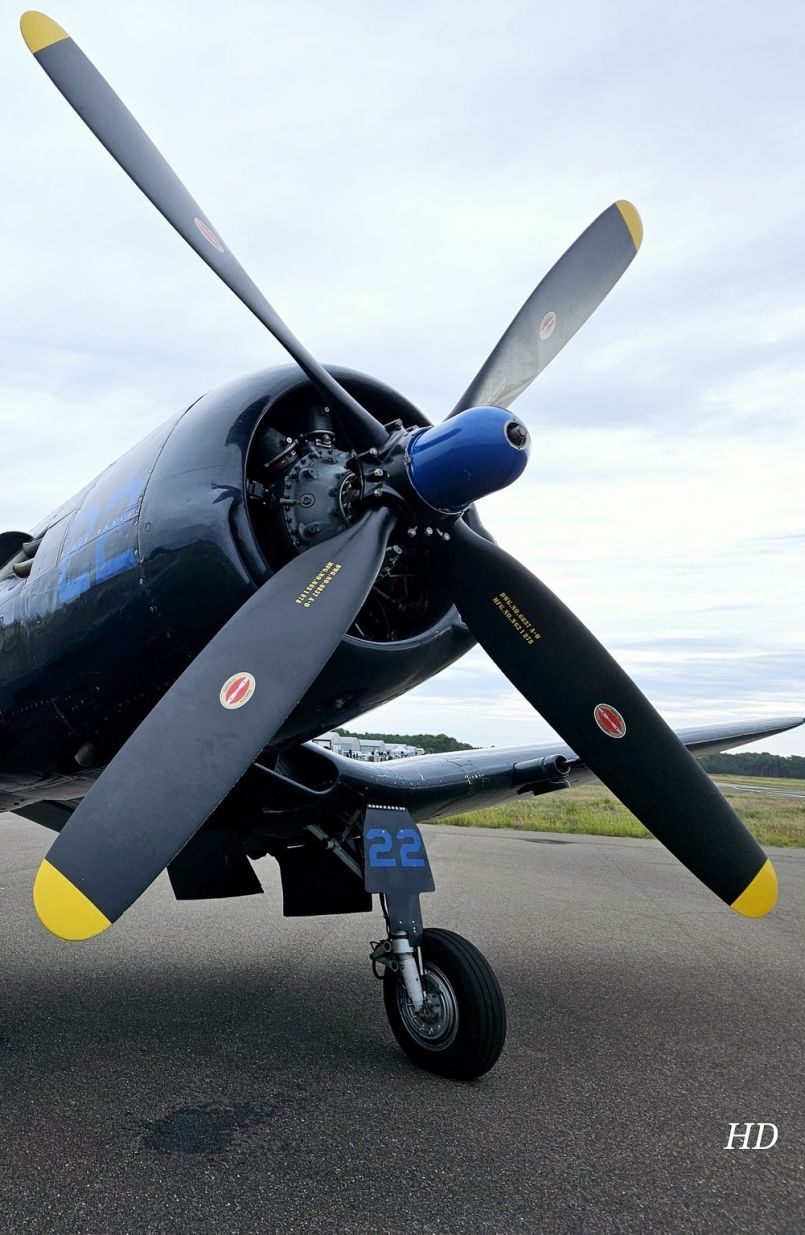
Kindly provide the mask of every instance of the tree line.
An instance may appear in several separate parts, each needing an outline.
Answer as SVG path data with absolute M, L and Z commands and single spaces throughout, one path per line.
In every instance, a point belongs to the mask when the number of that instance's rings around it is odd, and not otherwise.
M 761 752 L 707 754 L 700 759 L 702 767 L 710 773 L 787 778 L 805 778 L 805 756 L 790 755 L 784 756 Z
M 407 735 L 383 733 L 359 733 L 343 728 L 335 729 L 340 735 L 354 737 L 359 739 L 382 740 L 388 743 L 397 743 L 422 748 L 427 754 L 474 749 L 471 744 L 463 743 L 452 737 L 443 733 L 437 734 L 415 734 Z

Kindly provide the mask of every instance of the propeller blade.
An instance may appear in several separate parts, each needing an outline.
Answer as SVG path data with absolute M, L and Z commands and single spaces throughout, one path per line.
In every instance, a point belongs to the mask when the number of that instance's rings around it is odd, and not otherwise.
M 376 510 L 340 534 L 295 558 L 258 590 L 224 626 L 171 687 L 105 769 L 56 840 L 39 870 L 34 887 L 34 904 L 41 920 L 50 931 L 65 939 L 86 939 L 104 930 L 128 908 L 185 845 L 265 747 L 323 668 L 361 607 L 381 567 L 394 516 L 386 510 Z
M 750 917 L 764 916 L 776 903 L 777 881 L 772 865 L 720 792 L 633 682 L 572 612 L 518 561 L 459 521 L 436 551 L 439 577 L 476 639 L 514 685 L 564 739 L 591 770 L 686 867 L 736 911 Z
M 40 12 L 30 11 L 23 14 L 20 25 L 25 42 L 44 71 L 106 149 L 176 231 L 266 327 L 304 371 L 325 400 L 332 401 L 343 414 L 346 432 L 352 431 L 356 445 L 363 449 L 384 444 L 388 436 L 382 425 L 339 384 L 292 333 L 240 265 L 182 183 L 114 91 L 68 34 L 54 21 Z
M 451 416 L 475 405 L 494 405 L 507 408 L 545 368 L 596 309 L 628 267 L 640 247 L 643 231 L 639 213 L 630 202 L 621 200 L 613 204 L 591 224 L 557 262 L 527 300 L 453 410 Z

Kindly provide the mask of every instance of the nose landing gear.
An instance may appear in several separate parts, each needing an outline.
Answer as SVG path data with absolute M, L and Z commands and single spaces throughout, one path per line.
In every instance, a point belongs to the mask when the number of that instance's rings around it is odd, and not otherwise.
M 422 927 L 419 893 L 435 888 L 420 832 L 408 812 L 401 808 L 372 806 L 367 809 L 364 825 L 364 881 L 367 892 L 379 892 L 389 933 L 386 939 L 372 946 L 371 958 L 376 974 L 382 978 L 385 1010 L 394 1036 L 406 1055 L 418 1066 L 446 1077 L 467 1080 L 481 1076 L 495 1065 L 504 1045 L 506 1032 L 506 1014 L 502 992 L 490 964 L 472 943 L 452 931 Z
M 444 1076 L 467 1080 L 481 1076 L 493 1067 L 503 1048 L 506 1031 L 505 1005 L 499 984 L 487 959 L 467 940 L 450 930 L 424 929 L 420 946 L 421 982 L 424 999 L 421 1009 L 416 1009 L 399 972 L 392 972 L 387 966 L 383 975 L 383 994 L 386 1013 L 397 1042 L 412 1061 L 421 1067 Z

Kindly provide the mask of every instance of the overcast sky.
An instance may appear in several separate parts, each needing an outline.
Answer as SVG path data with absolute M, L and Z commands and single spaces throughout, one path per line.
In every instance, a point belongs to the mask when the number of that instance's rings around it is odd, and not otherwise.
M 524 480 L 480 505 L 486 526 L 580 614 L 673 724 L 792 714 L 805 710 L 805 161 L 805 8 L 795 3 L 514 2 L 248 2 L 140 3 L 132 7 L 63 0 L 51 11 L 120 93 L 276 308 L 320 359 L 363 369 L 393 384 L 437 420 L 449 410 L 534 285 L 589 222 L 616 197 L 634 200 L 646 225 L 643 249 L 604 305 L 516 405 L 532 427 L 533 455 Z M 0 287 L 0 412 L 4 449 L 0 528 L 27 528 L 175 410 L 234 375 L 284 361 L 279 347 L 148 205 L 72 112 L 28 54 L 8 5 L 0 26 L 3 277 Z M 550 731 L 477 650 L 437 679 L 366 717 L 367 729 L 447 731 L 479 745 L 542 741 Z M 805 754 L 805 729 L 762 748 Z

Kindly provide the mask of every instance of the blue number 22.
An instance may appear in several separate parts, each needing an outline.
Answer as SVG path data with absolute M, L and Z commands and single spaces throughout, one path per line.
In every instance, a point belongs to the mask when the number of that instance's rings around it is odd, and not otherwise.
M 367 831 L 366 838 L 369 843 L 368 850 L 369 865 L 374 868 L 383 867 L 396 867 L 398 863 L 394 850 L 394 840 L 388 829 L 372 828 Z M 422 840 L 417 830 L 413 828 L 402 828 L 397 831 L 396 840 L 399 846 L 399 864 L 403 867 L 425 867 L 425 857 L 416 856 L 422 851 Z

